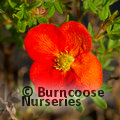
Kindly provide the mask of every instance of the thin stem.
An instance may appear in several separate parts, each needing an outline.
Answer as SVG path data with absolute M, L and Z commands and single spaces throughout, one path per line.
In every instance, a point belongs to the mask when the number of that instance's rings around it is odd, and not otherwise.
M 79 20 L 79 22 L 82 22 L 82 20 L 84 16 L 88 11 L 84 11 Z
M 107 36 L 108 34 L 107 33 L 103 35 L 98 38 L 97 40 L 101 39 Z
M 109 26 L 111 21 L 115 19 L 115 18 L 118 14 L 118 12 L 114 14 L 104 23 L 102 22 L 101 26 L 97 34 L 94 38 L 94 40 L 98 41 L 96 40 L 100 39 L 100 37 L 106 30 Z M 102 38 L 103 38 L 103 37 L 102 36 Z

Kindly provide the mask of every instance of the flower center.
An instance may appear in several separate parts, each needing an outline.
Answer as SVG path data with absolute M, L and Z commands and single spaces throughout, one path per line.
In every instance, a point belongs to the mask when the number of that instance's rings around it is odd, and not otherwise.
M 69 70 L 72 63 L 74 62 L 75 58 L 72 56 L 68 54 L 67 54 L 61 52 L 59 57 L 56 59 L 55 58 L 56 65 L 54 67 L 59 70 L 68 71 Z

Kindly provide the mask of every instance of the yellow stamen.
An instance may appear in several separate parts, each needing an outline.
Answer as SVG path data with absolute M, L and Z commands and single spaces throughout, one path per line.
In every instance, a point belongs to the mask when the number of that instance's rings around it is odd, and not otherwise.
M 67 53 L 67 54 L 61 52 L 59 57 L 56 59 L 55 58 L 56 65 L 54 67 L 59 70 L 68 71 L 69 70 L 72 63 L 74 62 L 75 58 Z

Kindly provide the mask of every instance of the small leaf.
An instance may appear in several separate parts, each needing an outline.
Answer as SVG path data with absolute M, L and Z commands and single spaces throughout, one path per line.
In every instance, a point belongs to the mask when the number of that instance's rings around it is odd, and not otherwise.
M 101 97 L 97 95 L 97 96 L 94 97 L 90 96 L 96 105 L 101 108 L 106 109 L 107 108 L 107 104 L 106 103 Z
M 108 49 L 112 49 L 117 47 L 120 46 L 120 42 L 117 40 L 113 40 L 109 39 L 108 45 Z
M 63 12 L 60 6 L 59 2 L 54 2 L 54 4 L 59 13 L 63 14 Z
M 11 30 L 10 29 L 12 26 L 12 24 L 6 24 L 5 26 L 7 30 Z
M 27 21 L 28 26 L 31 28 L 33 23 L 33 20 L 31 19 Z
M 105 53 L 105 48 L 103 40 L 101 38 L 100 43 L 101 47 Z
M 115 31 L 117 32 L 112 32 L 109 34 L 108 35 L 109 38 L 113 40 L 117 40 L 120 39 L 120 35 L 119 32 Z
M 48 16 L 51 17 L 54 15 L 55 11 L 55 7 L 53 5 L 52 7 L 48 13 Z
M 118 32 L 119 35 L 120 29 L 120 24 L 115 24 L 114 23 L 112 32 Z
M 17 28 L 18 28 L 20 32 L 25 32 L 27 24 L 26 21 L 21 21 L 19 20 L 17 24 Z
M 37 23 L 37 19 L 34 19 L 33 21 L 33 25 L 35 25 L 36 27 Z
M 112 27 L 112 25 L 109 25 L 107 29 L 107 33 L 109 33 L 111 31 Z
M 105 56 L 103 55 L 97 54 L 97 58 L 98 58 L 100 62 L 102 67 L 104 66 L 105 60 Z
M 83 0 L 83 7 L 85 10 L 89 9 L 89 7 L 88 0 Z
M 115 2 L 119 0 L 109 0 L 111 6 L 114 2 Z
M 13 18 L 14 16 L 21 20 L 23 17 L 23 11 L 18 11 L 17 14 L 13 14 Z
M 50 0 L 44 0 L 44 2 L 48 2 Z
M 99 7 L 100 6 L 103 4 L 103 0 L 95 0 L 94 2 L 95 6 Z
M 81 104 L 80 106 L 76 106 L 75 104 L 74 109 L 75 109 L 79 112 L 82 113 L 84 111 L 84 107 L 82 103 Z
M 91 0 L 88 0 L 88 2 L 89 6 L 93 13 L 97 14 L 99 9 L 97 8 Z
M 26 9 L 29 11 L 40 6 L 42 4 L 42 0 L 39 1 L 34 2 L 30 2 L 29 4 L 29 7 Z
M 120 17 L 118 17 L 112 21 L 114 22 L 112 23 L 116 24 L 120 24 Z
M 106 52 L 105 51 L 104 49 L 100 48 L 99 49 L 98 47 L 97 52 L 102 53 Z
M 69 20 L 69 16 L 70 18 L 69 13 L 66 18 L 66 22 L 70 21 Z
M 105 67 L 109 65 L 113 59 L 109 59 L 105 62 L 104 67 Z
M 39 23 L 48 23 L 48 22 L 47 18 L 43 17 L 39 18 L 41 17 L 37 18 Z
M 111 87 L 103 83 L 99 89 L 99 90 L 103 90 L 104 92 L 108 92 L 113 90 L 113 87 Z
M 91 36 L 92 34 L 92 26 L 90 22 L 88 24 L 88 31 L 90 34 Z
M 27 11 L 24 11 L 24 19 L 28 20 L 29 19 L 31 18 L 31 14 Z
M 107 3 L 103 8 L 102 6 L 101 16 L 103 17 L 101 17 L 104 22 L 108 17 L 109 13 L 110 10 L 109 9 L 109 4 Z
M 112 71 L 114 70 L 114 67 L 112 66 L 107 66 L 103 68 L 110 71 Z
M 5 13 L 1 8 L 0 10 L 0 14 L 4 14 Z
M 16 4 L 15 0 L 8 0 L 9 4 L 12 8 L 16 8 L 14 7 L 17 6 L 17 2 Z

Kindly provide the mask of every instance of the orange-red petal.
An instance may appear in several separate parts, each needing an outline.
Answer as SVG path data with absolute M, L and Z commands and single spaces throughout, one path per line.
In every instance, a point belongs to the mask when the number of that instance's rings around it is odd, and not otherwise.
M 64 81 L 65 73 L 61 72 L 60 71 L 55 69 L 52 65 L 51 63 L 51 65 L 47 63 L 46 64 L 46 65 L 41 64 L 37 62 L 34 62 L 30 70 L 30 77 L 33 83 L 39 85 L 40 87 L 44 87 L 49 89 L 53 89 L 58 88 L 58 89 L 64 87 L 62 86 L 66 86 L 65 85 Z
M 40 87 L 44 88 L 44 89 L 49 91 L 49 94 L 51 89 L 53 93 L 55 90 L 59 90 L 58 94 L 57 92 L 57 97 L 54 96 L 54 92 L 53 94 L 52 98 L 51 96 L 50 98 L 45 95 L 45 96 L 40 98 L 45 99 L 51 99 L 49 100 L 56 99 L 65 99 L 65 97 L 68 97 L 68 92 L 69 90 L 73 90 L 75 87 L 75 75 L 73 71 L 71 70 L 70 70 L 66 72 L 64 72 L 57 70 L 51 66 L 53 64 L 49 65 L 51 64 L 46 64 L 44 67 L 44 65 L 37 62 L 34 62 L 31 67 L 30 72 L 30 77 L 32 82 L 33 82 L 35 86 L 36 93 L 39 97 L 38 91 L 38 87 Z M 64 96 L 60 97 L 60 90 L 66 91 L 66 96 Z
M 57 26 L 56 26 L 52 24 L 41 24 L 36 27 L 32 28 L 27 34 L 25 38 L 24 44 L 25 42 L 25 48 L 29 56 L 34 60 L 40 62 L 50 62 L 48 61 L 53 59 L 53 58 L 58 56 L 59 55 L 59 51 L 65 50 L 64 49 L 64 45 L 65 39 L 62 33 Z
M 43 61 L 43 64 L 42 64 L 38 62 L 34 62 L 32 65 L 30 69 L 30 78 L 34 85 L 35 83 L 38 79 L 38 78 L 42 72 L 43 72 L 52 68 L 53 66 L 53 62 L 52 61 L 48 63 L 44 63 Z
M 98 90 L 102 84 L 103 75 L 102 74 L 102 69 L 99 61 L 96 56 L 91 53 L 84 53 L 86 54 L 82 54 L 77 57 L 74 63 L 73 63 L 71 67 L 74 71 L 76 75 L 76 89 L 87 90 Z
M 61 98 L 59 93 L 61 92 L 57 92 L 56 97 L 54 95 L 54 91 L 56 90 L 60 91 L 61 90 L 65 90 L 65 86 L 66 82 L 64 81 L 65 79 L 64 80 L 65 76 L 65 73 L 61 73 L 60 71 L 55 69 L 56 68 L 49 68 L 51 69 L 47 69 L 43 71 L 39 74 L 40 75 L 35 77 L 37 77 L 34 85 L 35 85 L 36 94 L 41 98 L 45 100 L 46 99 L 51 99 L 49 100 L 56 99 L 65 99 L 65 96 L 62 97 Z M 37 88 L 44 88 L 45 96 L 39 96 L 39 91 L 38 93 L 39 89 Z M 52 96 L 48 97 L 46 94 L 46 89 L 50 95 L 51 90 L 52 92 Z
M 90 35 L 85 27 L 86 26 L 84 26 L 80 23 L 74 21 L 71 21 L 63 23 L 60 27 L 60 29 L 64 34 L 66 37 L 66 43 L 65 47 L 66 45 L 65 49 L 71 54 L 73 54 L 74 58 L 75 57 L 80 54 L 83 53 L 90 52 L 92 47 L 92 40 Z

